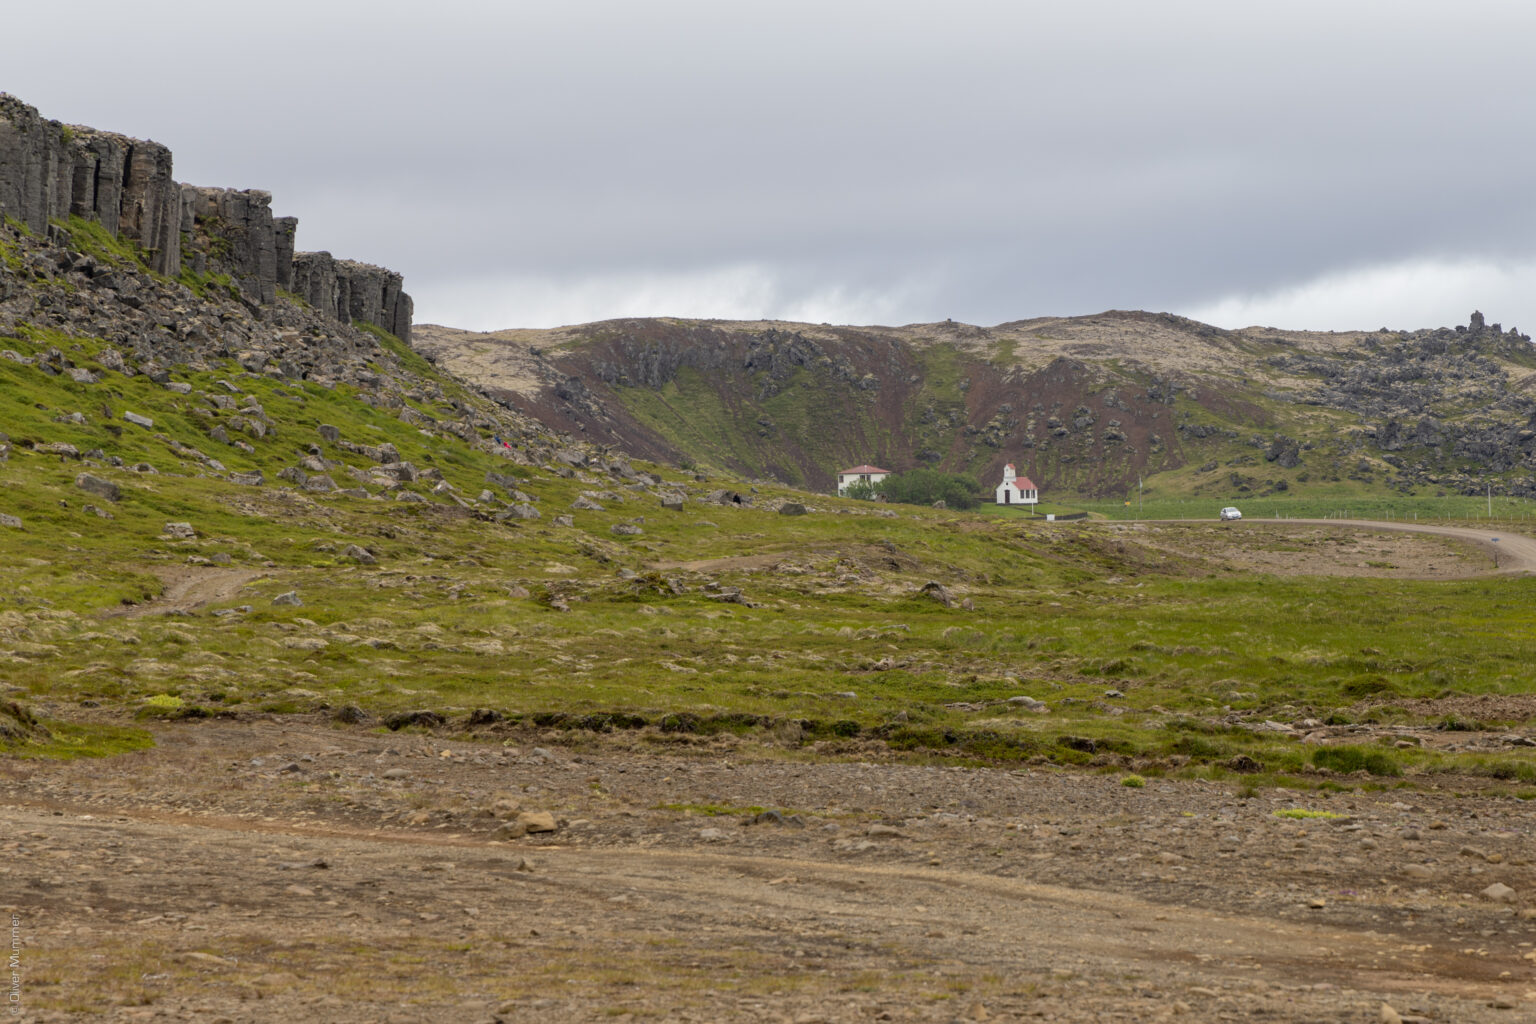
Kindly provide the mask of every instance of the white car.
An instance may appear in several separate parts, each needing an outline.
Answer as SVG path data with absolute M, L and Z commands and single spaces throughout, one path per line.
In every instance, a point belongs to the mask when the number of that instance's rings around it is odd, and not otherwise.
M 1242 514 L 1238 508 L 1229 506 L 1221 509 L 1219 516 L 1222 521 L 1241 520 Z

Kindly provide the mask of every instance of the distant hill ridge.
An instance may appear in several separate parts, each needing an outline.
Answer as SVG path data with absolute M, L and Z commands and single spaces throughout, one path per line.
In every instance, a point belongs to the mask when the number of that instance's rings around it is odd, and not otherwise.
M 1225 330 L 1170 314 L 1110 310 L 1093 316 L 1031 319 L 985 327 L 949 322 L 888 327 L 853 327 L 780 322 L 633 318 L 551 329 L 477 333 L 419 324 L 415 345 L 441 365 L 554 428 L 650 457 L 831 491 L 837 470 L 867 461 L 897 470 L 927 466 L 968 473 L 991 485 L 1011 461 L 1048 495 L 1124 496 L 1151 478 L 1168 494 L 1237 496 L 1280 493 L 1297 486 L 1395 490 L 1407 493 L 1501 493 L 1536 496 L 1536 352 L 1527 336 L 1473 313 L 1467 326 L 1408 331 L 1305 332 L 1260 328 Z

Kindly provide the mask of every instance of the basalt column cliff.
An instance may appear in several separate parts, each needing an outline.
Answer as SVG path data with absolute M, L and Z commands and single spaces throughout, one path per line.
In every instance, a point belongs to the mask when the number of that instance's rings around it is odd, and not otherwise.
M 40 236 L 72 216 L 97 221 L 109 234 L 140 246 L 154 272 L 175 278 L 185 267 L 196 272 L 227 274 L 244 299 L 254 304 L 271 304 L 280 288 L 297 294 L 320 312 L 343 323 L 361 321 L 377 325 L 409 343 L 413 307 L 399 274 L 377 266 L 333 258 L 329 252 L 294 253 L 297 218 L 272 216 L 269 192 L 188 186 L 174 181 L 171 150 L 157 143 L 43 119 L 36 109 L 0 92 L 0 214 Z

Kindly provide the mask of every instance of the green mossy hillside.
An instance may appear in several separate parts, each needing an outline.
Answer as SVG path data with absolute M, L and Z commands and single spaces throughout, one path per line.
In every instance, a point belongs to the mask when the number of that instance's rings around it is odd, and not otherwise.
M 1202 552 L 1198 525 L 1178 549 L 1087 525 L 844 500 L 642 463 L 565 439 L 515 434 L 493 405 L 389 337 L 378 337 L 376 387 L 283 378 L 224 358 L 168 367 L 161 379 L 119 372 L 104 342 L 26 326 L 0 341 L 0 531 L 0 669 L 5 698 L 53 709 L 31 753 L 108 752 L 142 742 L 142 720 L 340 713 L 365 728 L 447 728 L 492 738 L 527 729 L 704 751 L 728 739 L 772 756 L 896 757 L 1060 766 L 1309 784 L 1528 785 L 1536 780 L 1518 750 L 1394 741 L 1444 732 L 1492 734 L 1529 728 L 1532 581 L 1515 577 L 1456 581 L 1276 577 L 1240 571 Z M 1319 755 L 1301 736 L 1321 730 L 1344 753 Z M 308 487 L 291 471 L 304 464 L 338 489 Z M 82 473 L 117 486 L 115 497 L 82 486 Z M 1494 711 L 1468 718 L 1478 699 Z

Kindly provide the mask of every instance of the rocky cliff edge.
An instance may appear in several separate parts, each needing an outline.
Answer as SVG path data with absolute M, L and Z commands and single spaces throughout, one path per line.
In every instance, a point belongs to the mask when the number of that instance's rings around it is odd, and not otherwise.
M 175 278 L 186 268 L 198 274 L 226 273 L 244 298 L 256 304 L 272 304 L 279 288 L 293 292 L 324 314 L 342 322 L 361 321 L 377 325 L 409 343 L 413 305 L 400 274 L 381 267 L 332 257 L 329 252 L 295 253 L 296 217 L 273 217 L 269 192 L 188 186 L 174 181 L 171 150 L 158 143 L 45 119 L 35 109 L 9 94 L 0 93 L 0 216 L 14 220 L 36 235 L 45 235 L 53 225 L 74 216 L 97 222 L 111 235 L 140 246 L 151 270 Z

